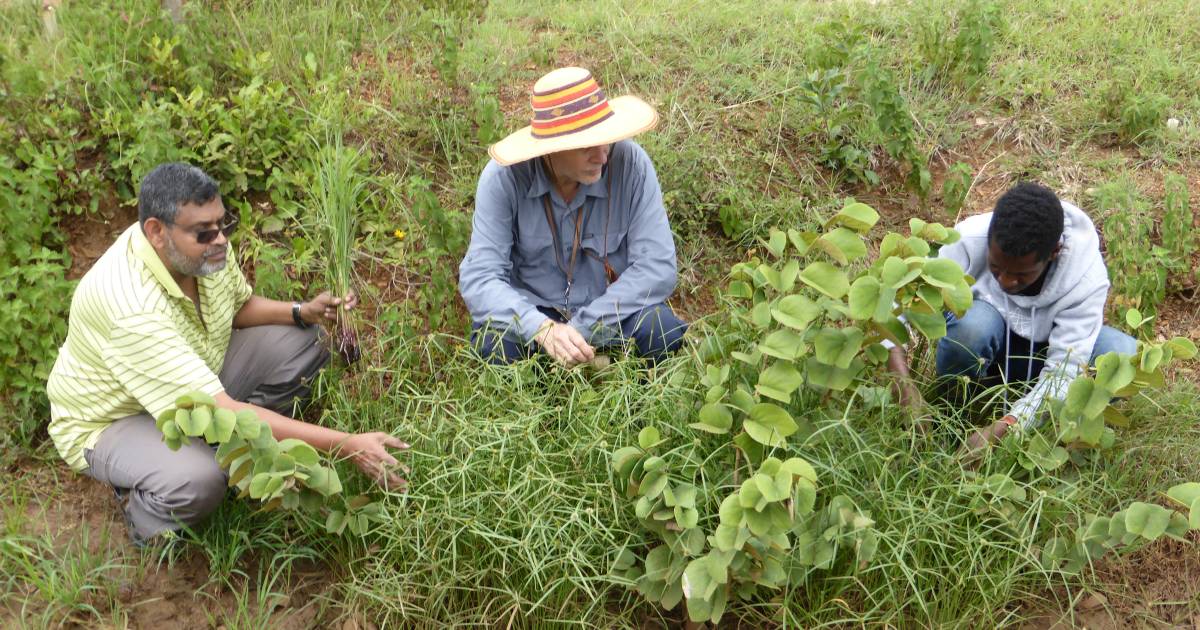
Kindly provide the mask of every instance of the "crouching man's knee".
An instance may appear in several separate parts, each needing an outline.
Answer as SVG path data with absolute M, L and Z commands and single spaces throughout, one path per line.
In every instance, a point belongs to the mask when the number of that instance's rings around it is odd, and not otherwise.
M 626 336 L 632 339 L 640 355 L 653 361 L 661 360 L 678 349 L 682 344 L 688 325 L 677 317 L 669 306 L 660 304 L 646 309 L 624 321 L 622 326 L 625 330 Z
M 177 530 L 182 526 L 193 526 L 203 521 L 219 507 L 226 494 L 227 477 L 213 456 L 210 448 L 204 447 L 208 457 L 183 457 L 172 470 L 155 475 L 156 479 L 145 488 L 134 490 L 129 497 L 126 512 L 135 541 L 145 541 L 165 531 Z

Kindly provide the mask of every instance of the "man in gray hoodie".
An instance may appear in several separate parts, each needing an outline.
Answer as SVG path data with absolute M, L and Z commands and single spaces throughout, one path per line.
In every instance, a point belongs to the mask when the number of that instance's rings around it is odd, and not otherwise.
M 969 447 L 976 448 L 998 439 L 1015 426 L 1024 429 L 1038 425 L 1038 413 L 1045 398 L 1064 398 L 1068 384 L 1094 359 L 1108 352 L 1135 354 L 1137 341 L 1126 334 L 1103 324 L 1104 309 L 1110 284 L 1095 225 L 1081 209 L 1059 199 L 1049 188 L 1024 182 L 1007 191 L 998 201 L 993 212 L 968 218 L 955 226 L 963 238 L 941 249 L 938 256 L 954 260 L 977 281 L 972 288 L 974 304 L 961 319 L 947 312 L 947 335 L 937 343 L 936 366 L 939 376 L 968 376 L 977 381 L 1037 382 L 1018 400 L 1010 405 L 1004 417 L 968 438 Z M 905 374 L 902 350 L 894 348 L 891 366 Z M 914 389 L 901 387 L 901 402 L 908 400 Z

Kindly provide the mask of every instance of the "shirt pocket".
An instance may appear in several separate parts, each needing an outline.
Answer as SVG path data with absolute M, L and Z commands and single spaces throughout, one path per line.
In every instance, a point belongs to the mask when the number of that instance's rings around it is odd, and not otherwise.
M 545 299 L 555 301 L 560 300 L 565 289 L 565 278 L 558 267 L 552 243 L 547 238 L 547 242 L 527 242 L 519 241 L 514 245 L 513 278 L 515 286 L 529 290 Z

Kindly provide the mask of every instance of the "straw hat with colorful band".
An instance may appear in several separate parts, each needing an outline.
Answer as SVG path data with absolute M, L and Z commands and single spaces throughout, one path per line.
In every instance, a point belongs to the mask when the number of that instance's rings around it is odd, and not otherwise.
M 650 105 L 635 96 L 624 96 L 608 99 L 589 71 L 575 66 L 555 70 L 543 76 L 534 86 L 531 97 L 532 117 L 530 125 L 510 135 L 489 148 L 489 155 L 501 165 L 509 165 L 551 153 L 608 144 L 631 137 L 653 128 L 658 123 L 658 115 Z

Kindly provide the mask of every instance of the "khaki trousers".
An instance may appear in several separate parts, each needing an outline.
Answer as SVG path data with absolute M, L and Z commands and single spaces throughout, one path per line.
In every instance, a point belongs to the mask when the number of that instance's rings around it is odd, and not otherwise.
M 85 450 L 86 474 L 113 487 L 122 505 L 131 538 L 139 544 L 162 532 L 198 523 L 218 507 L 226 491 L 227 475 L 214 459 L 215 449 L 199 438 L 194 438 L 177 451 L 168 450 L 150 414 L 138 414 L 118 420 L 102 432 L 95 448 Z M 219 378 L 228 396 L 236 400 L 254 404 L 289 416 L 294 413 L 294 406 L 308 397 L 312 380 L 329 359 L 329 354 L 319 342 L 319 329 L 274 325 L 234 330 Z

